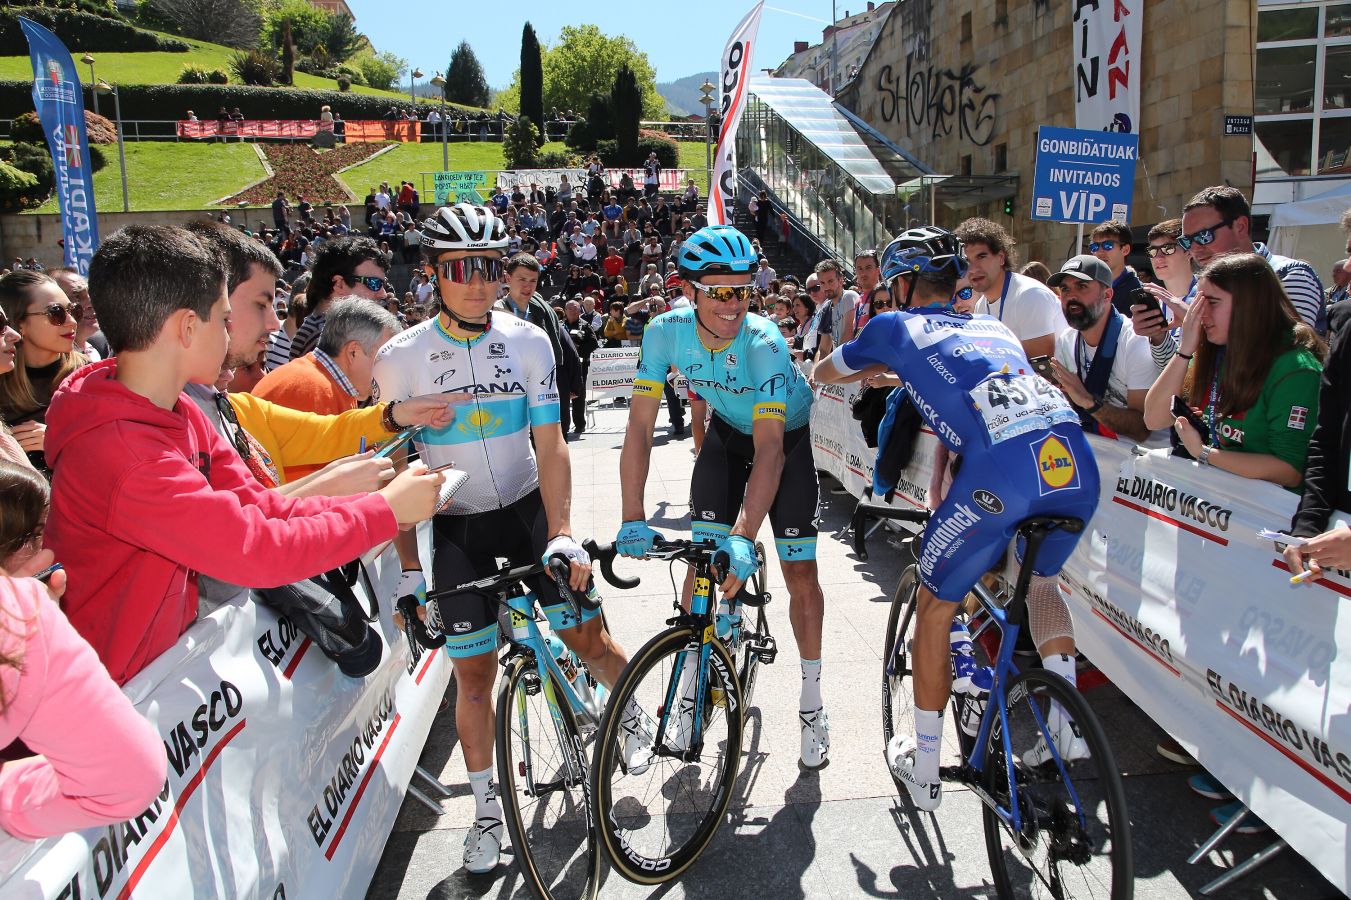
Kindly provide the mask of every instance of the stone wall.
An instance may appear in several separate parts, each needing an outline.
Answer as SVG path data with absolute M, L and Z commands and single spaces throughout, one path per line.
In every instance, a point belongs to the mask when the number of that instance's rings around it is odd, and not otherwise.
M 7 265 L 16 257 L 24 259 L 34 255 L 44 266 L 51 267 L 63 264 L 62 248 L 56 243 L 63 237 L 59 214 L 0 214 L 0 263 Z M 102 212 L 98 214 L 100 234 L 106 236 L 126 225 L 138 224 L 180 225 L 200 219 L 211 219 L 220 214 L 218 210 L 184 210 L 122 213 L 118 212 Z M 271 228 L 271 209 L 255 208 L 249 211 L 251 220 L 266 221 Z M 235 224 L 241 223 L 242 210 L 229 210 Z
M 1042 259 L 1055 268 L 1074 251 L 1074 227 L 1030 220 L 1038 125 L 1074 126 L 1071 31 L 1072 3 L 1062 0 L 902 0 L 887 20 L 858 78 L 839 98 L 842 103 L 940 174 L 988 175 L 1008 174 L 1020 177 L 1012 218 L 1003 215 L 1002 201 L 978 206 L 940 209 L 940 224 L 950 228 L 969 216 L 982 215 L 1006 225 L 1020 244 L 1021 260 Z M 1178 216 L 1184 203 L 1201 187 L 1226 181 L 1252 195 L 1252 138 L 1223 135 L 1224 114 L 1252 114 L 1255 13 L 1249 0 L 1149 0 L 1144 14 L 1141 116 L 1141 161 L 1137 168 L 1132 224 L 1140 233 L 1157 220 Z M 970 40 L 963 40 L 963 17 L 970 16 Z M 995 169 L 1000 152 L 1006 154 L 1006 169 Z

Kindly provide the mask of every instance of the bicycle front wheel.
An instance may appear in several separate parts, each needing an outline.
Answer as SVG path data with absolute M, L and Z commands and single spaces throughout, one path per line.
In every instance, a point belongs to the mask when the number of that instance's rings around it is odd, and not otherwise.
M 983 787 L 1002 809 L 999 814 L 987 805 L 983 812 L 987 851 L 997 891 L 1001 898 L 1103 898 L 1127 900 L 1133 896 L 1133 859 L 1129 821 L 1123 785 L 1103 729 L 1084 698 L 1061 677 L 1042 670 L 1029 670 L 1012 679 L 1005 695 L 1011 756 L 1006 750 L 1004 728 L 997 718 L 991 725 L 986 753 Z M 1058 703 L 1076 725 L 1059 736 L 1049 725 L 1051 703 Z M 1011 795 L 1017 794 L 1018 826 L 1013 824 Z M 999 715 L 993 705 L 985 715 Z
M 913 713 L 914 709 L 911 646 L 916 628 L 916 616 L 919 584 L 917 566 L 912 564 L 903 570 L 892 600 L 883 648 L 882 679 L 882 725 L 884 753 L 893 736 L 903 729 L 913 731 Z M 902 797 L 907 796 L 905 786 L 893 774 L 893 780 Z
M 533 656 L 522 654 L 509 661 L 499 692 L 496 721 L 496 752 L 502 804 L 519 868 L 532 893 L 542 900 L 595 900 L 600 880 L 600 858 L 588 796 L 588 764 L 570 703 L 554 683 L 540 678 Z
M 725 815 L 739 767 L 743 721 L 741 696 L 734 662 L 720 640 L 711 641 L 710 662 L 704 674 L 704 702 L 695 715 L 700 630 L 677 626 L 653 638 L 632 658 L 613 689 L 601 727 L 593 762 L 592 791 L 597 829 L 611 863 L 626 879 L 643 884 L 657 884 L 673 879 L 689 868 L 711 841 Z M 636 740 L 642 748 L 632 752 Z

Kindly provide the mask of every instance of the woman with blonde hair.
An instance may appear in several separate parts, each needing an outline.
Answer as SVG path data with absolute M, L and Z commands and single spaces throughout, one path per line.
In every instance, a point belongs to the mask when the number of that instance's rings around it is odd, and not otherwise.
M 82 308 L 67 297 L 55 280 L 43 273 L 21 270 L 0 277 L 0 309 L 21 340 L 9 370 L 5 371 L 0 360 L 0 416 L 35 467 L 45 471 L 45 461 L 42 456 L 45 434 L 45 414 L 53 394 L 66 377 L 89 361 L 74 350 L 76 332 L 83 315 Z

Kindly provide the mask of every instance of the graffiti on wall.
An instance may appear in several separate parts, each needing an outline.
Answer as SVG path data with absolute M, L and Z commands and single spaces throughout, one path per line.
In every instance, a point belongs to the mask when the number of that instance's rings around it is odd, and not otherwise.
M 907 135 L 916 131 L 927 132 L 930 140 L 951 136 L 955 130 L 959 139 L 985 147 L 993 137 L 997 119 L 999 93 L 989 92 L 986 86 L 977 82 L 975 76 L 980 67 L 966 62 L 956 71 L 943 67 L 921 64 L 907 57 L 904 73 L 896 71 L 891 64 L 883 65 L 878 74 L 877 86 L 880 96 L 880 113 L 884 121 L 890 123 L 903 117 Z
M 889 123 L 903 119 L 907 136 L 917 132 L 931 140 L 951 136 L 955 130 L 959 139 L 985 147 L 994 135 L 1000 94 L 991 92 L 974 78 L 980 66 L 964 62 L 958 71 L 931 63 L 933 0 L 909 0 L 899 8 L 901 47 L 905 60 L 903 73 L 889 64 L 881 66 L 876 83 L 882 120 Z

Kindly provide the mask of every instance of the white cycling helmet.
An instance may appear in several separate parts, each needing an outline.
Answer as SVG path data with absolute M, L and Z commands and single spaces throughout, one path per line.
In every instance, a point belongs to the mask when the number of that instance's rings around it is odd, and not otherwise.
M 439 208 L 433 215 L 423 221 L 421 246 L 425 255 L 432 256 L 444 251 L 490 249 L 507 250 L 508 242 L 505 223 L 490 206 L 479 206 L 464 201 L 453 205 Z

